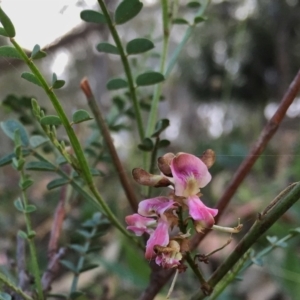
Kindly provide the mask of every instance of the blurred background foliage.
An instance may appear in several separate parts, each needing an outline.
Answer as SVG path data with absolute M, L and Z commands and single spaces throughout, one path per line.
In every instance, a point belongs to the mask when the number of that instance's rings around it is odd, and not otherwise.
M 176 152 L 184 151 L 199 155 L 209 147 L 216 152 L 217 160 L 212 169 L 213 180 L 203 191 L 205 201 L 210 205 L 215 204 L 239 165 L 250 149 L 266 122 L 271 117 L 284 93 L 300 66 L 300 0 L 212 0 L 206 14 L 208 19 L 197 28 L 183 51 L 171 76 L 164 86 L 163 97 L 160 106 L 160 118 L 168 118 L 171 124 L 164 134 L 172 143 L 165 151 Z M 133 167 L 141 167 L 142 156 L 137 148 L 138 140 L 127 96 L 122 92 L 109 92 L 105 87 L 109 78 L 124 74 L 118 57 L 96 53 L 95 45 L 101 41 L 110 40 L 106 27 L 80 23 L 76 28 L 54 41 L 48 41 L 50 45 L 44 49 L 49 55 L 38 64 L 48 79 L 53 71 L 67 82 L 66 86 L 57 93 L 69 116 L 76 110 L 82 108 L 87 109 L 87 104 L 78 84 L 84 76 L 88 77 L 101 107 L 111 125 L 115 144 L 129 176 Z M 257 213 L 290 183 L 299 180 L 300 168 L 300 145 L 299 132 L 300 100 L 299 96 L 291 106 L 282 125 L 234 197 L 232 203 L 220 223 L 224 225 L 235 225 L 239 216 L 244 224 L 244 230 L 234 238 L 240 239 L 255 220 Z M 92 260 L 101 266 L 80 276 L 80 288 L 87 292 L 87 299 L 136 299 L 147 283 L 150 270 L 142 255 L 112 228 L 109 233 L 99 239 L 102 249 Z M 264 258 L 262 266 L 252 266 L 243 276 L 243 281 L 236 281 L 219 299 L 298 299 L 300 294 L 299 240 L 294 239 L 285 249 L 279 248 Z M 42 90 L 22 80 L 19 75 L 27 68 L 22 63 L 0 58 L 0 72 L 1 120 L 20 117 L 25 125 L 27 118 L 31 119 L 30 110 L 22 107 L 28 98 L 34 96 L 50 114 L 54 112 Z M 23 217 L 14 209 L 13 202 L 20 192 L 17 187 L 18 175 L 9 165 L 0 169 L 0 224 L 1 232 L 0 255 L 0 268 L 13 275 L 15 271 L 15 244 L 17 231 L 24 226 Z M 88 126 L 79 124 L 76 128 L 77 133 L 86 148 L 92 164 L 104 173 L 96 179 L 99 189 L 121 220 L 130 212 L 125 196 L 103 147 L 99 145 L 93 150 L 92 141 L 102 142 L 101 136 L 94 130 L 91 121 Z M 155 44 L 156 48 L 145 54 L 143 59 L 132 58 L 133 73 L 158 65 L 161 45 L 161 26 L 159 1 L 144 0 L 145 6 L 139 16 L 118 29 L 123 41 L 127 41 L 138 36 L 151 37 Z M 45 185 L 54 178 L 52 173 L 32 173 L 35 183 L 29 192 L 31 201 L 37 205 L 38 211 L 32 215 L 42 269 L 46 267 L 46 251 L 53 214 L 60 195 L 59 189 L 48 192 Z M 67 215 L 60 243 L 63 247 L 79 239 L 75 232 L 85 220 L 92 216 L 95 209 L 70 189 Z M 292 228 L 299 226 L 300 204 L 296 204 L 267 234 L 282 237 Z M 199 284 L 188 270 L 186 275 L 180 276 L 172 299 L 185 299 Z M 199 247 L 199 253 L 206 253 L 224 244 L 229 237 L 224 234 L 211 233 Z M 54 292 L 65 292 L 69 289 L 71 275 L 63 268 L 60 278 L 53 285 Z M 207 277 L 234 247 L 234 241 L 227 248 L 213 257 L 210 265 L 204 267 Z M 182 38 L 187 25 L 173 25 L 171 33 L 170 54 Z M 68 4 L 57 8 L 62 15 L 73 5 L 82 9 L 97 7 L 97 3 L 73 0 Z M 145 124 L 152 88 L 145 88 L 139 92 L 139 98 L 144 104 Z M 11 152 L 13 145 L 1 132 L 0 156 Z M 186 7 L 187 1 L 180 1 L 178 15 L 188 20 L 193 14 L 192 9 Z M 8 97 L 15 97 L 19 102 L 14 109 L 6 105 Z M 255 250 L 263 249 L 269 244 L 264 237 L 257 244 Z M 29 133 L 35 129 L 30 121 L 27 126 Z M 110 9 L 116 5 L 115 1 L 109 1 Z M 6 44 L 7 40 L 1 37 L 0 45 Z M 42 14 L 46 11 L 38 12 L 31 9 L 33 14 Z M 137 193 L 142 201 L 141 192 L 136 188 Z

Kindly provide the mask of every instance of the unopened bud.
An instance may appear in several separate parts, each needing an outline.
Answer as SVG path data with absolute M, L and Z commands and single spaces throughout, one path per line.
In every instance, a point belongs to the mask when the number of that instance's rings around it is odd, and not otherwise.
M 207 167 L 209 169 L 214 163 L 216 159 L 214 150 L 208 149 L 207 150 L 203 152 L 203 153 L 200 157 L 200 158 Z
M 170 166 L 171 162 L 175 156 L 173 153 L 167 153 L 161 157 L 158 158 L 158 167 L 163 174 L 169 177 L 172 177 L 172 174 Z
M 157 175 L 151 174 L 144 170 L 140 168 L 135 168 L 134 170 L 133 168 L 132 174 L 135 181 L 142 185 L 150 186 L 155 187 L 164 187 L 168 186 L 172 184 L 168 178 L 162 175 Z

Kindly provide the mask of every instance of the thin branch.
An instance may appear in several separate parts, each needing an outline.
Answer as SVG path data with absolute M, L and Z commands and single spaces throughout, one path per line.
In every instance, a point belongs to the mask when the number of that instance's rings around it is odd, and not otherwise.
M 284 190 L 288 193 L 281 193 L 280 201 L 276 201 L 276 203 L 268 213 L 263 216 L 260 213 L 256 221 L 246 235 L 242 239 L 238 244 L 234 250 L 229 256 L 218 268 L 207 282 L 211 292 L 213 287 L 221 280 L 247 251 L 279 218 L 293 205 L 300 199 L 300 182 L 290 185 Z M 205 295 L 209 295 L 209 291 L 203 290 L 203 292 L 199 292 L 191 299 L 195 300 L 199 300 L 205 298 Z
M 215 219 L 217 223 L 230 201 L 233 196 L 236 192 L 238 188 L 249 173 L 254 164 L 266 147 L 271 138 L 273 137 L 276 132 L 288 109 L 294 100 L 298 93 L 300 89 L 300 72 L 299 70 L 294 79 L 290 85 L 287 91 L 283 97 L 277 110 L 273 116 L 265 126 L 256 143 L 251 150 L 249 154 L 244 160 L 235 173 L 232 179 L 221 198 L 219 200 L 216 206 L 219 212 Z M 191 242 L 191 246 L 194 250 L 207 233 L 206 231 L 204 235 L 195 235 Z
M 87 99 L 88 104 L 94 116 L 99 129 L 102 133 L 103 137 L 108 148 L 110 154 L 112 158 L 113 163 L 118 174 L 119 178 L 131 207 L 134 212 L 136 212 L 138 207 L 138 202 L 136 196 L 132 187 L 130 184 L 124 168 L 119 158 L 118 154 L 114 145 L 108 128 L 103 117 L 100 109 L 96 102 L 89 83 L 87 78 L 84 78 L 80 84 L 81 88 Z

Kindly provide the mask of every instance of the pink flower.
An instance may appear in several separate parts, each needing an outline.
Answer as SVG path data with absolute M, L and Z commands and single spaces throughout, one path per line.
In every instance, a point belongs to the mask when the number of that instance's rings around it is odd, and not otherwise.
M 134 235 L 140 236 L 145 233 L 149 233 L 148 234 L 152 233 L 154 229 L 151 227 L 154 227 L 156 224 L 156 220 L 155 220 L 152 218 L 145 217 L 138 214 L 134 214 L 132 215 L 126 216 L 125 220 L 126 222 L 129 226 L 127 226 L 127 229 L 132 231 L 136 234 Z
M 132 231 L 138 236 L 144 233 L 151 234 L 147 242 L 146 249 L 145 257 L 148 259 L 152 259 L 155 255 L 154 248 L 157 245 L 162 246 L 166 246 L 169 242 L 169 228 L 172 224 L 172 223 L 165 214 L 167 210 L 176 208 L 174 201 L 169 199 L 166 197 L 157 197 L 144 200 L 139 203 L 138 214 L 127 216 L 125 220 L 128 225 L 127 229 Z
M 172 268 L 177 267 L 181 264 L 180 262 L 182 258 L 182 255 L 180 251 L 180 244 L 176 241 L 175 240 L 171 240 L 167 247 L 156 247 L 157 255 L 156 259 L 155 260 L 156 264 L 161 266 L 164 268 Z
M 178 153 L 172 160 L 170 165 L 174 181 L 175 189 L 175 195 L 180 196 L 187 197 L 198 194 L 200 189 L 208 184 L 211 179 L 211 176 L 206 165 L 197 157 L 191 154 L 183 153 Z
M 206 206 L 203 203 L 199 198 L 198 196 L 191 196 L 187 198 L 187 204 L 189 208 L 189 213 L 192 218 L 197 222 L 203 223 L 204 227 L 209 228 L 211 228 L 214 224 L 214 218 L 217 214 L 218 213 L 218 209 L 213 209 Z M 196 226 L 196 230 L 200 233 L 202 225 L 199 227 Z
M 188 207 L 190 216 L 195 220 L 193 221 L 204 223 L 204 226 L 208 228 L 212 227 L 214 223 L 214 216 L 216 216 L 219 210 L 210 208 L 204 205 L 197 195 L 200 191 L 200 189 L 208 184 L 211 179 L 211 176 L 206 165 L 197 157 L 193 155 L 185 153 L 178 153 L 172 160 L 170 164 L 171 169 L 174 182 L 175 191 L 175 195 L 187 198 L 184 201 Z M 197 231 L 200 231 L 199 227 L 196 226 Z

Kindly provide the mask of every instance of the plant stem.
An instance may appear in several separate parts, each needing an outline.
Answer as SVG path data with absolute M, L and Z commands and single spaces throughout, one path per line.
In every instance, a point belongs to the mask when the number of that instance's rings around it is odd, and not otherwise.
M 183 48 L 184 47 L 194 31 L 195 27 L 195 24 L 189 26 L 186 31 L 183 38 L 179 44 L 174 51 L 167 66 L 167 68 L 165 74 L 165 78 L 167 78 L 170 74 L 176 63 L 178 59 L 179 55 Z M 196 18 L 198 16 L 203 16 L 206 10 L 206 9 L 210 2 L 210 0 L 206 0 L 205 3 L 204 3 L 196 14 Z
M 43 291 L 41 281 L 40 272 L 38 263 L 37 258 L 37 254 L 35 245 L 33 241 L 33 236 L 30 236 L 33 232 L 31 224 L 31 219 L 30 221 L 29 214 L 25 211 L 24 210 L 25 223 L 26 221 L 27 234 L 29 235 L 27 239 L 29 245 L 31 261 L 32 263 L 32 268 L 36 286 L 37 288 L 38 295 L 40 300 L 44 299 Z M 28 205 L 29 204 L 25 190 L 22 189 L 22 197 L 25 209 Z M 21 177 L 21 181 L 26 180 L 25 174 L 23 170 L 20 171 Z
M 132 187 L 130 184 L 127 176 L 123 166 L 120 160 L 117 152 L 113 142 L 108 128 L 103 117 L 100 109 L 96 102 L 88 81 L 85 77 L 81 82 L 80 86 L 85 95 L 87 99 L 88 104 L 95 118 L 95 120 L 100 132 L 102 132 L 103 138 L 106 144 L 112 159 L 114 165 L 125 193 L 133 211 L 136 212 L 138 207 L 138 202 Z
M 139 247 L 144 251 L 144 247 L 141 242 L 129 233 L 120 223 L 118 219 L 113 215 L 108 206 L 104 203 L 105 204 L 104 208 L 101 204 L 99 200 L 96 195 L 97 193 L 100 198 L 102 197 L 100 195 L 94 186 L 94 191 L 92 191 L 93 196 L 85 189 L 72 178 L 67 174 L 44 157 L 37 152 L 33 150 L 33 153 L 36 158 L 42 161 L 48 162 L 50 164 L 57 169 L 56 171 L 59 175 L 68 180 L 69 180 L 69 184 L 80 194 L 92 204 L 108 218 L 114 226 L 118 228 L 124 235 L 132 241 Z M 106 212 L 110 212 L 110 216 L 108 213 Z
M 20 295 L 26 300 L 32 300 L 34 299 L 26 294 L 11 281 L 7 278 L 4 274 L 0 273 L 0 281 L 1 281 L 16 293 Z
M 219 282 L 216 286 L 213 292 L 209 297 L 208 299 L 211 300 L 215 300 L 224 290 L 237 276 L 238 274 L 244 266 L 247 260 L 249 260 L 249 257 L 251 253 L 251 249 L 249 249 L 235 265 L 232 269 L 232 270 L 228 272 L 226 276 L 224 277 L 222 281 Z
M 29 59 L 24 51 L 12 37 L 10 40 L 15 47 L 18 52 L 27 64 L 35 76 L 37 77 L 52 103 L 62 123 L 65 128 L 69 138 L 74 151 L 78 160 L 84 178 L 90 190 L 106 215 L 113 225 L 119 229 L 126 237 L 133 238 L 128 232 L 122 225 L 104 201 L 96 188 L 86 159 L 83 152 L 82 148 L 76 135 L 72 127 L 69 122 L 67 117 L 58 99 L 53 91 L 51 87 L 49 87 L 46 81 L 31 59 Z
M 130 95 L 132 99 L 134 110 L 137 122 L 137 124 L 140 140 L 143 141 L 144 137 L 144 129 L 140 106 L 137 97 L 136 90 L 128 59 L 127 55 L 126 55 L 121 42 L 120 38 L 116 29 L 116 25 L 113 22 L 107 9 L 106 5 L 103 0 L 98 0 L 98 2 L 101 8 L 102 12 L 106 19 L 107 23 L 108 26 L 116 45 L 119 51 L 121 59 L 127 79 L 128 80 L 129 88 Z
M 44 89 L 57 113 L 58 117 L 60 118 L 70 140 L 70 142 L 78 160 L 79 164 L 81 168 L 81 171 L 85 180 L 88 185 L 93 185 L 93 179 L 86 159 L 83 152 L 82 148 L 76 135 L 59 101 L 52 88 L 48 85 L 46 81 L 36 66 L 30 58 L 28 58 L 25 52 L 12 37 L 10 40 L 18 52 L 34 74 L 41 84 L 42 88 Z
M 163 29 L 163 46 L 161 58 L 160 63 L 160 73 L 164 73 L 167 56 L 168 50 L 170 32 L 169 29 L 169 25 L 168 4 L 168 0 L 161 0 L 162 15 Z M 157 114 L 159 101 L 161 94 L 162 88 L 162 84 L 157 84 L 155 88 L 151 104 L 151 108 L 146 132 L 146 137 L 151 136 L 154 130 L 155 125 L 157 118 Z M 145 170 L 148 170 L 148 167 L 146 166 Z
M 77 269 L 77 271 L 74 275 L 74 276 L 71 287 L 70 294 L 76 291 L 79 278 L 80 273 L 79 272 L 82 268 L 84 264 L 85 260 L 85 256 L 90 246 L 91 242 L 91 240 L 89 239 L 87 239 L 84 245 L 84 253 L 82 253 L 78 261 L 76 269 Z M 97 226 L 96 226 L 92 229 L 91 233 L 91 236 L 95 235 L 97 231 Z
M 261 214 L 246 235 L 242 239 L 238 244 L 234 250 L 229 256 L 218 268 L 207 282 L 211 289 L 224 277 L 237 262 L 248 250 L 278 219 L 294 204 L 300 199 L 300 182 L 291 185 L 286 188 L 287 193 L 283 193 L 283 196 L 269 212 L 263 216 Z M 202 299 L 206 296 L 202 292 L 198 292 L 191 300 L 197 300 Z M 204 293 L 208 294 L 208 291 L 204 291 Z

